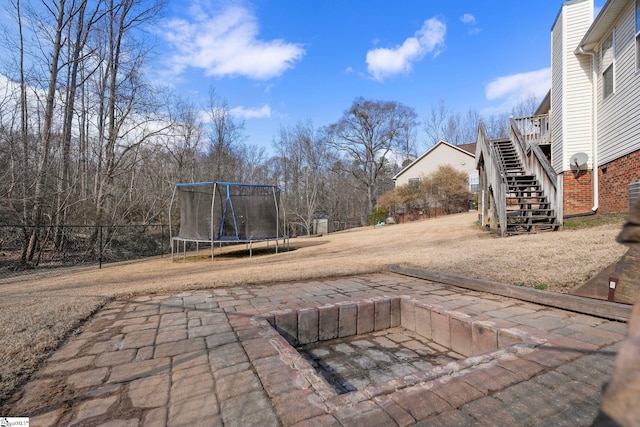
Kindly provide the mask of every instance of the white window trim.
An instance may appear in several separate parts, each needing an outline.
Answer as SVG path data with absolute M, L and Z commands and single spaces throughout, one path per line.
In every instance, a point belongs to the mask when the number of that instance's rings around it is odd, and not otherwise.
M 611 62 L 604 63 L 604 52 L 601 47 L 601 63 L 602 70 L 600 74 L 602 85 L 602 96 L 603 100 L 609 99 L 613 95 L 616 93 L 616 64 L 615 66 L 616 58 L 616 28 L 613 28 L 605 40 L 611 36 Z M 604 73 L 611 68 L 612 76 L 612 85 L 611 92 L 605 95 L 605 82 Z

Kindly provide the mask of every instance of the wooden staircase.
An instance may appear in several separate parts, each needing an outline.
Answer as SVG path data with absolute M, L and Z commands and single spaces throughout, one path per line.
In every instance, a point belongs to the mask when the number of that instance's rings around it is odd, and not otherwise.
M 549 201 L 537 179 L 534 175 L 527 175 L 512 141 L 508 139 L 493 141 L 507 185 L 506 198 L 507 222 L 506 235 L 522 234 L 546 231 L 555 231 L 559 228 L 554 210 L 552 209 Z

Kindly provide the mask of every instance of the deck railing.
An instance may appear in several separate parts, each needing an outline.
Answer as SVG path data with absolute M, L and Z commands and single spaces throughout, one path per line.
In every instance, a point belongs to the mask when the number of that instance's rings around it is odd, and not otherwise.
M 549 117 L 548 113 L 543 115 L 537 115 L 512 119 L 520 132 L 523 141 L 527 146 L 532 143 L 535 143 L 539 145 L 550 144 L 551 142 L 551 137 L 549 125 Z
M 497 215 L 498 224 L 502 235 L 506 235 L 507 225 L 506 200 L 507 183 L 506 182 L 506 174 L 499 158 L 496 148 L 488 136 L 485 128 L 484 123 L 480 122 L 476 150 L 476 159 L 484 158 L 485 175 L 488 182 L 484 186 L 487 190 L 491 190 L 489 195 L 494 206 L 494 211 Z

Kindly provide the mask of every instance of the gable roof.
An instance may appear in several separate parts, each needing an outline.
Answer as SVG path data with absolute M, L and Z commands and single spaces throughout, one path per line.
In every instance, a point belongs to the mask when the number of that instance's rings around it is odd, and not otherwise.
M 593 51 L 600 41 L 606 37 L 617 19 L 627 6 L 631 0 L 608 0 L 594 21 L 580 43 L 577 48 L 577 52 L 580 53 L 580 50 L 585 51 Z
M 392 179 L 395 180 L 400 176 L 410 169 L 433 151 L 438 147 L 442 145 L 452 148 L 461 152 L 469 156 L 470 158 L 475 159 L 475 149 L 476 143 L 468 144 L 457 146 L 449 143 L 443 140 L 441 140 L 433 146 L 400 171 L 395 175 L 394 175 Z M 469 151 L 472 149 L 474 151 Z
M 475 158 L 476 145 L 475 141 L 474 143 L 462 144 L 455 146 L 456 147 L 468 152 L 469 153 L 473 155 Z
M 549 90 L 544 97 L 537 108 L 534 113 L 534 116 L 539 115 L 548 114 L 550 110 L 551 106 L 551 90 Z

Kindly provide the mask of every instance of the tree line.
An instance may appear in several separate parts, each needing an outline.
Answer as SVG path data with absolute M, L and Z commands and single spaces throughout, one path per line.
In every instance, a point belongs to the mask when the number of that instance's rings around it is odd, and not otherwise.
M 282 188 L 288 220 L 302 232 L 310 232 L 313 219 L 323 214 L 345 227 L 365 224 L 381 195 L 393 188 L 392 176 L 417 156 L 419 149 L 443 139 L 455 144 L 474 142 L 480 116 L 472 109 L 465 116 L 449 111 L 443 101 L 433 107 L 421 124 L 427 139 L 418 142 L 417 134 L 421 125 L 414 109 L 398 102 L 357 98 L 335 123 L 316 128 L 311 120 L 282 128 L 272 139 L 272 152 L 248 142 L 244 122 L 234 117 L 227 103 L 212 88 L 204 107 L 152 84 L 144 72 L 152 53 L 143 28 L 158 21 L 165 5 L 162 0 L 6 0 L 3 12 L 12 18 L 2 27 L 3 65 L 0 74 L 0 223 L 21 226 L 22 263 L 33 263 L 42 242 L 41 225 L 57 226 L 55 244 L 62 248 L 66 244 L 62 230 L 68 225 L 149 224 L 166 222 L 169 203 L 175 183 L 207 181 L 276 184 Z M 495 137 L 505 135 L 508 115 L 488 117 L 489 128 Z

